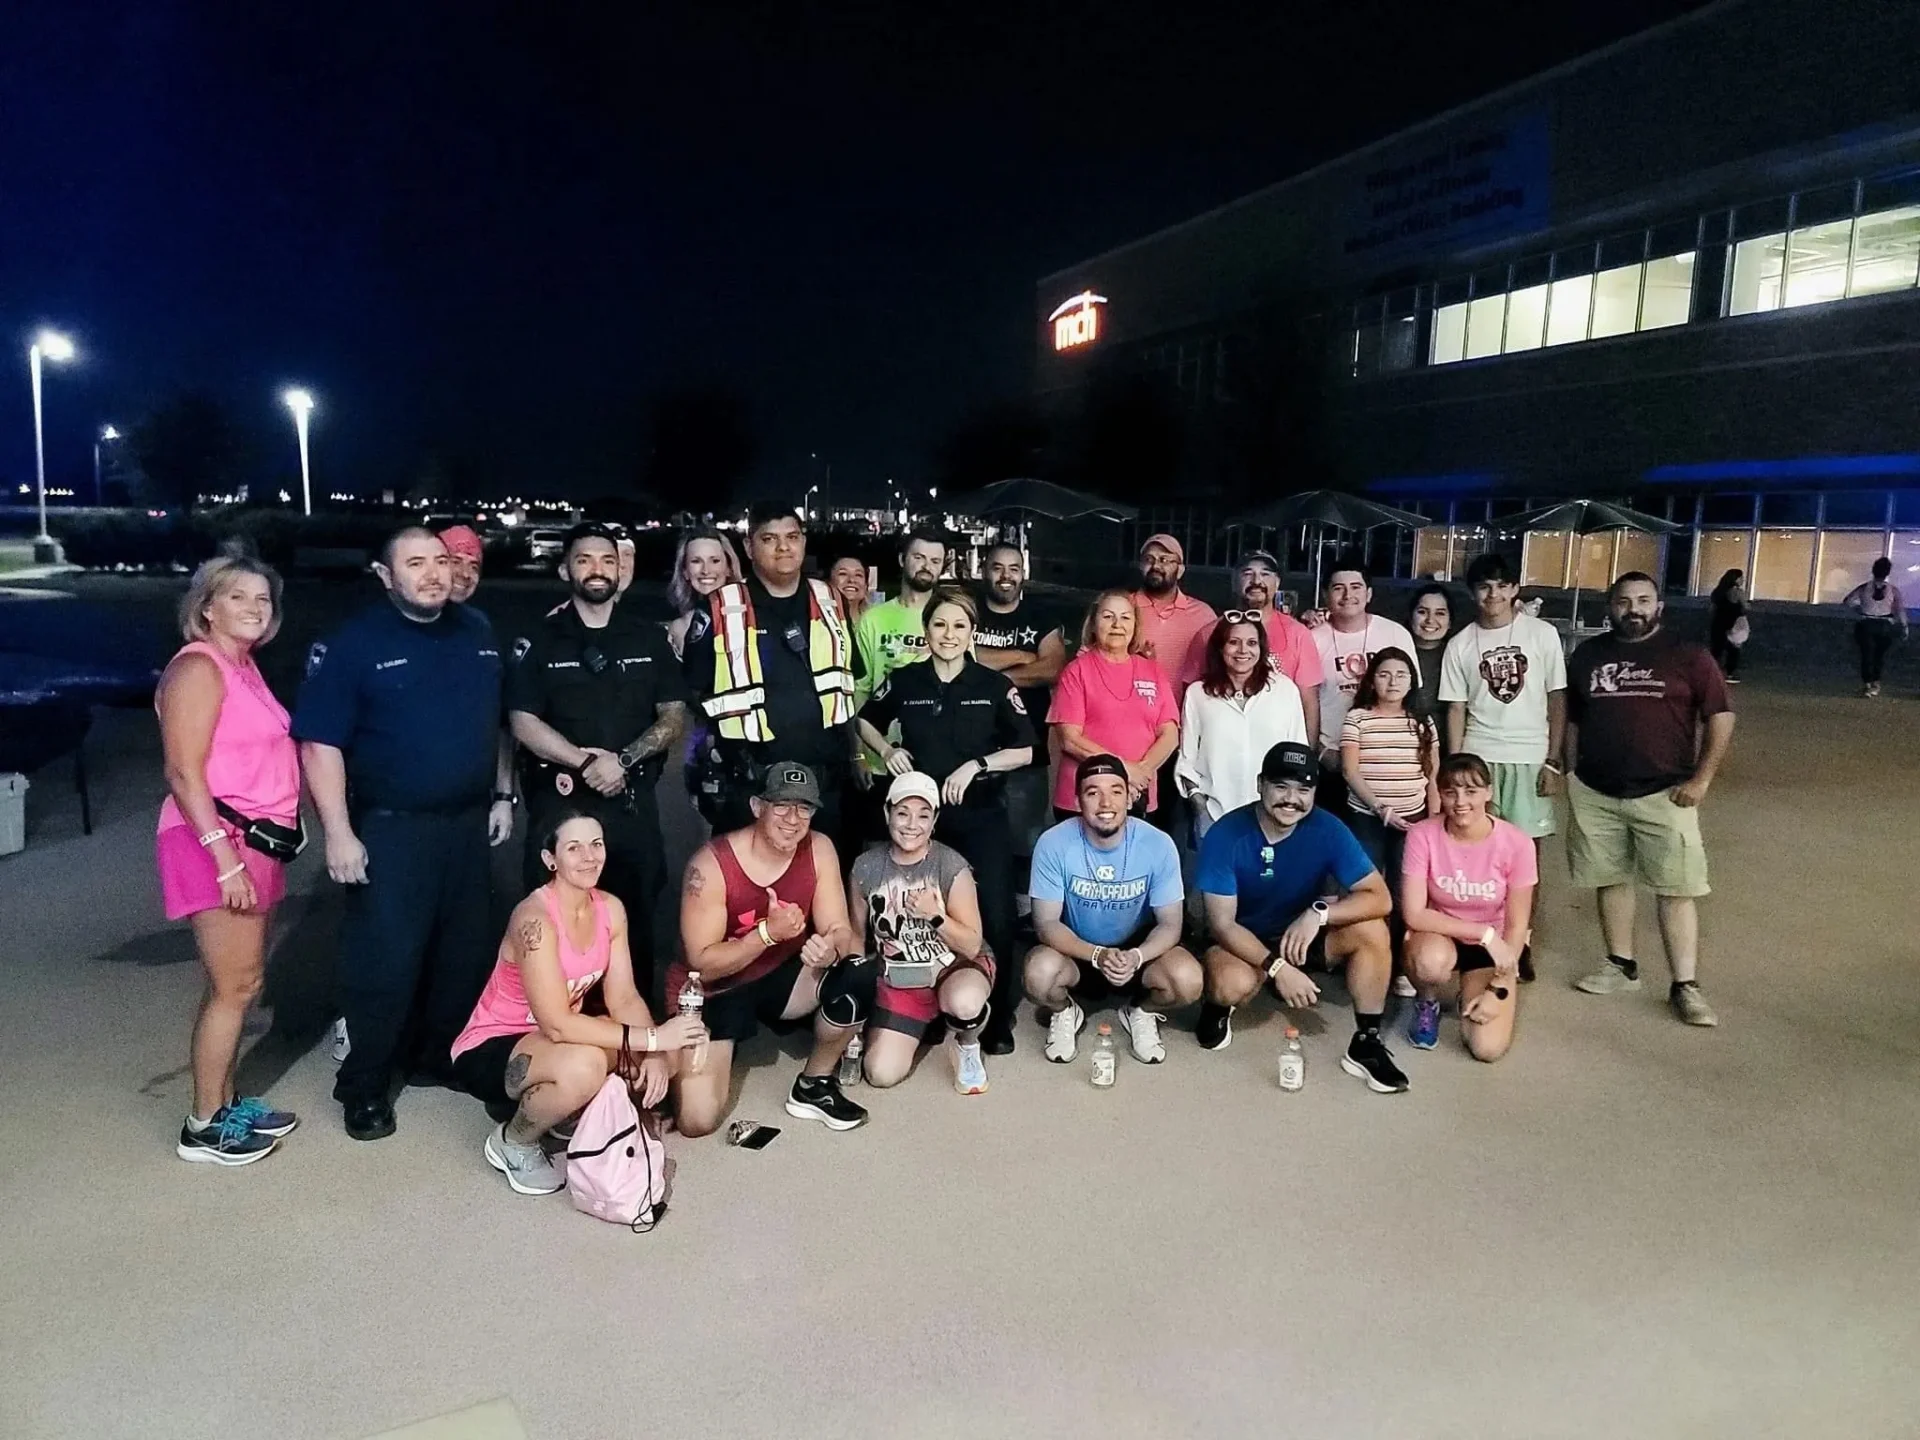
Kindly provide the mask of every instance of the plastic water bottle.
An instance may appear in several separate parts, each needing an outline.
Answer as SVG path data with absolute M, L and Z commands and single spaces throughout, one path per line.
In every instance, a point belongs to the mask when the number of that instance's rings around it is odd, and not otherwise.
M 699 972 L 690 971 L 678 995 L 678 1012 L 684 1016 L 700 1017 L 704 1009 L 704 990 Z M 703 1068 L 707 1047 L 704 1042 L 695 1047 L 689 1062 L 689 1069 L 696 1072 Z
M 856 1033 L 850 1041 L 840 1060 L 838 1070 L 838 1083 L 843 1089 L 858 1084 L 862 1077 L 863 1037 Z
M 1098 1027 L 1096 1042 L 1091 1055 L 1092 1083 L 1095 1087 L 1110 1088 L 1115 1084 L 1117 1069 L 1117 1057 L 1110 1024 L 1102 1022 Z
M 1284 1091 L 1300 1091 L 1305 1085 L 1305 1058 L 1299 1042 L 1297 1029 L 1290 1026 L 1285 1029 L 1285 1043 L 1279 1057 L 1278 1077 L 1280 1088 Z

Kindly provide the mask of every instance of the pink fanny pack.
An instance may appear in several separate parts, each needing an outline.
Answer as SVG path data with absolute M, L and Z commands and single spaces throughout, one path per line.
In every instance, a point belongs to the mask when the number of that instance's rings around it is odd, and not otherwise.
M 610 1075 L 578 1120 L 566 1152 L 565 1181 L 575 1208 L 610 1222 L 627 1225 L 639 1234 L 652 1228 L 666 1207 L 669 1174 L 665 1151 L 654 1117 L 636 1110 L 626 1080 L 618 1073 Z

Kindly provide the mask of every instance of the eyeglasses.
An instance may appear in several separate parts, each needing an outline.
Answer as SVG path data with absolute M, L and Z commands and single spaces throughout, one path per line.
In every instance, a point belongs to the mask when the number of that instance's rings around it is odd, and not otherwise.
M 1220 612 L 1220 619 L 1232 624 L 1258 624 L 1263 623 L 1262 613 L 1255 610 L 1248 609 L 1244 610 L 1227 610 Z

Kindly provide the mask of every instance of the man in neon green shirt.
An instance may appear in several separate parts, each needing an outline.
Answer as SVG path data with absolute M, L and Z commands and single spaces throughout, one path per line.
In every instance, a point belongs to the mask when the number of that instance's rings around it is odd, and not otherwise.
M 927 653 L 923 621 L 925 606 L 945 567 L 948 546 L 938 532 L 918 530 L 908 533 L 901 552 L 901 586 L 898 598 L 868 608 L 856 622 L 854 638 L 857 661 L 855 705 L 861 707 L 892 671 L 905 664 L 925 659 Z

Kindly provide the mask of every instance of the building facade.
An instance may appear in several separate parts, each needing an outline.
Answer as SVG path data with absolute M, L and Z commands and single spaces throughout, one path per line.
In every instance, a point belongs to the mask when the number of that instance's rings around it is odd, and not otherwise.
M 1454 573 L 1492 544 L 1523 551 L 1531 584 L 1603 584 L 1622 569 L 1649 569 L 1676 591 L 1705 592 L 1727 568 L 1745 570 L 1755 598 L 1834 603 L 1886 553 L 1900 574 L 1920 571 L 1920 409 L 1912 380 L 1920 348 L 1920 5 L 1870 0 L 1726 0 L 1221 208 L 1046 277 L 1037 287 L 1036 397 L 1057 420 L 1070 421 L 1114 376 L 1151 377 L 1181 420 L 1180 493 L 1205 500 L 1345 482 L 1433 519 L 1417 536 L 1375 535 L 1376 563 L 1402 574 Z M 1619 499 L 1686 527 L 1675 538 L 1502 534 L 1502 518 L 1574 494 Z M 1308 474 L 1235 472 L 1231 436 L 1255 432 L 1269 407 L 1312 411 L 1314 459 Z

